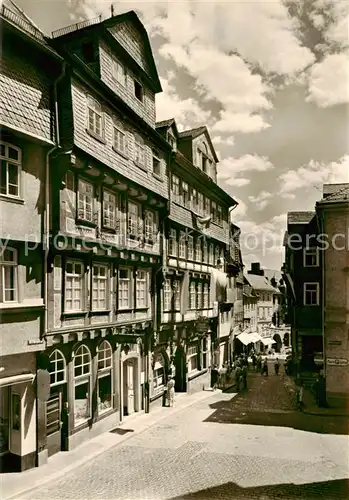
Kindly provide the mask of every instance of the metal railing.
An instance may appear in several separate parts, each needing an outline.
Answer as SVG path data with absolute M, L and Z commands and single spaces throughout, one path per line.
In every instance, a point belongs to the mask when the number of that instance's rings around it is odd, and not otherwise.
M 97 16 L 97 17 L 87 20 L 76 23 L 62 28 L 54 31 L 52 33 L 52 38 L 56 38 L 81 29 L 102 22 L 102 15 Z
M 23 18 L 4 5 L 1 5 L 1 16 L 13 23 L 17 26 L 33 36 L 42 42 L 46 43 L 45 37 L 41 31 L 36 28 L 28 21 Z

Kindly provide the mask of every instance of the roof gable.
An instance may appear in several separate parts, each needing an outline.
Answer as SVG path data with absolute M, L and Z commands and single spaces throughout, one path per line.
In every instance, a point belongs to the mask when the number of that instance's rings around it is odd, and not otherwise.
M 278 293 L 278 290 L 272 286 L 266 278 L 265 276 L 254 275 L 252 274 L 249 274 L 245 275 L 246 280 L 254 290 L 258 290 L 269 291 L 274 293 Z
M 150 79 L 154 82 L 157 92 L 161 92 L 162 90 L 153 55 L 148 35 L 144 26 L 134 11 L 129 12 L 107 19 L 104 23 L 107 30 L 131 57 Z
M 171 131 L 177 139 L 179 135 L 176 123 L 174 118 L 170 118 L 172 119 L 169 119 L 157 122 L 155 126 L 157 130 L 161 131 L 162 130 L 167 130 L 165 131 L 171 130 Z
M 202 135 L 204 136 L 209 146 L 213 158 L 216 163 L 219 161 L 215 150 L 208 131 L 206 126 L 202 126 L 200 127 L 184 131 L 179 133 L 179 139 L 185 140 L 189 140 L 193 141 L 193 140 L 198 138 Z

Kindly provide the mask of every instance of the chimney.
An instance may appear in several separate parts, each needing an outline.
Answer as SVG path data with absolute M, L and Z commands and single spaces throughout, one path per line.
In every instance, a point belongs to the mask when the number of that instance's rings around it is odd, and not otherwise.
M 260 263 L 258 262 L 256 263 L 251 263 L 251 269 L 252 270 L 248 271 L 248 274 L 264 276 L 264 271 L 260 269 Z

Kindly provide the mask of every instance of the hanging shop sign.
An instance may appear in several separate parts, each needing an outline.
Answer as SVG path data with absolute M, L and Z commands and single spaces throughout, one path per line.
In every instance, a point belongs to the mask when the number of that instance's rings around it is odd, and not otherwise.
M 348 360 L 344 358 L 327 358 L 327 365 L 332 366 L 345 366 L 348 364 Z

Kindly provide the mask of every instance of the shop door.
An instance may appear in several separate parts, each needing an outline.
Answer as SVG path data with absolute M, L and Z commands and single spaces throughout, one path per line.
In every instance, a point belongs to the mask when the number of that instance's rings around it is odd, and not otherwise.
M 124 362 L 124 372 L 123 377 L 124 379 L 123 384 L 124 388 L 123 392 L 124 402 L 124 415 L 131 415 L 135 410 L 134 399 L 135 395 L 134 378 L 134 364 L 133 360 L 129 360 Z
M 62 393 L 58 392 L 51 395 L 46 404 L 46 417 L 47 439 L 47 443 L 48 455 L 49 457 L 62 450 Z

